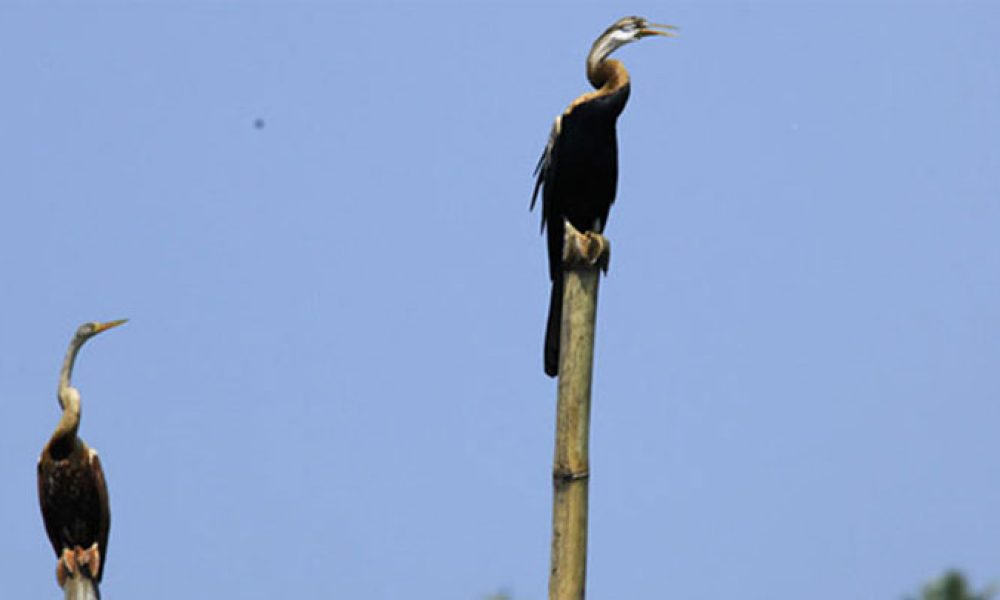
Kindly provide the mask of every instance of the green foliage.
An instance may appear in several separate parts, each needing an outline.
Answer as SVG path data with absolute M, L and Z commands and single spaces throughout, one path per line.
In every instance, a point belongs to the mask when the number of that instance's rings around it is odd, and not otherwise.
M 937 580 L 926 585 L 919 597 L 915 597 L 911 600 L 989 600 L 995 596 L 995 589 L 991 588 L 976 593 L 972 591 L 964 576 L 958 571 L 952 570 L 947 572 Z

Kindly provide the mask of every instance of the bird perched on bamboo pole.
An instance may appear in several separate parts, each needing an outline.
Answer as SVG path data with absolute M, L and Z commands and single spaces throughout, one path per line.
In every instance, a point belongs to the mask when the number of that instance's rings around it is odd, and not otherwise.
M 532 209 L 542 189 L 542 228 L 546 229 L 550 276 L 552 289 L 545 341 L 544 364 L 546 373 L 554 378 L 558 373 L 560 330 L 563 288 L 562 259 L 566 219 L 580 232 L 602 234 L 615 198 L 618 172 L 617 157 L 616 122 L 624 108 L 630 94 L 630 77 L 623 64 L 607 57 L 614 51 L 624 45 L 649 36 L 674 36 L 674 26 L 650 23 L 642 17 L 633 16 L 620 19 L 601 34 L 593 44 L 586 61 L 586 71 L 589 82 L 595 89 L 576 98 L 563 113 L 556 117 L 548 142 L 536 169 L 536 182 L 531 202 Z
M 77 355 L 84 344 L 94 336 L 124 323 L 124 319 L 104 323 L 92 322 L 81 325 L 72 338 L 61 370 L 58 388 L 58 400 L 63 412 L 54 432 L 43 449 L 38 464 L 38 491 L 41 510 L 46 531 L 57 557 L 56 577 L 60 587 L 66 588 L 69 579 L 92 582 L 93 596 L 99 598 L 98 584 L 101 580 L 105 564 L 110 522 L 109 498 L 105 479 L 97 453 L 78 437 L 81 414 L 80 393 L 71 384 L 72 372 Z

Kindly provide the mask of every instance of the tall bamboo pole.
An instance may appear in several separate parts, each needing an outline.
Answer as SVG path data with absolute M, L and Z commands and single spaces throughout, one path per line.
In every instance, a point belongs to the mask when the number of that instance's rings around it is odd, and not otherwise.
M 589 426 L 595 323 L 600 270 L 606 270 L 610 247 L 604 236 L 589 233 L 581 234 L 567 222 L 563 256 L 564 289 L 561 328 L 555 454 L 553 472 L 553 525 L 549 595 L 550 600 L 583 600 L 585 593 L 588 511 L 589 449 Z
M 97 584 L 94 581 L 77 570 L 66 579 L 64 586 L 65 600 L 100 600 L 100 595 L 97 588 Z

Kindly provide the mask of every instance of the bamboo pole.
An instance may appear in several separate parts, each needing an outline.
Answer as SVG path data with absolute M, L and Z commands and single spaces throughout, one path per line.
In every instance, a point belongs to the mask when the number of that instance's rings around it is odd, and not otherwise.
M 561 328 L 555 454 L 553 472 L 553 525 L 549 593 L 550 600 L 583 600 L 585 593 L 588 511 L 589 452 L 589 428 L 595 321 L 600 270 L 606 270 L 610 247 L 606 239 L 595 233 L 578 233 L 567 221 L 563 257 L 564 290 Z
M 66 579 L 64 586 L 65 600 L 100 600 L 100 596 L 97 585 L 94 581 L 77 570 L 71 576 Z

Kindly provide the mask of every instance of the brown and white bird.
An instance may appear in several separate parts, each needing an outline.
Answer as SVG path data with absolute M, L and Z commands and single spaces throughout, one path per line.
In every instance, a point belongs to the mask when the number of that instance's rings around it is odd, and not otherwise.
M 99 587 L 105 565 L 110 522 L 109 498 L 105 479 L 97 453 L 78 437 L 81 414 L 80 392 L 71 386 L 71 377 L 77 355 L 84 343 L 97 334 L 122 324 L 126 319 L 103 323 L 94 322 L 82 324 L 71 339 L 59 378 L 58 399 L 63 412 L 58 425 L 43 449 L 38 464 L 38 493 L 45 529 L 58 559 L 56 574 L 60 587 L 65 587 L 69 578 L 85 580 L 81 598 L 100 598 Z
M 633 16 L 619 19 L 600 35 L 593 44 L 586 61 L 587 78 L 595 90 L 577 97 L 563 113 L 556 118 L 546 147 L 536 169 L 536 182 L 531 203 L 533 209 L 540 188 L 542 192 L 542 226 L 547 232 L 549 271 L 552 287 L 545 342 L 544 362 L 546 374 L 555 377 L 558 371 L 563 286 L 561 261 L 564 238 L 564 220 L 568 220 L 579 232 L 603 233 L 615 197 L 618 177 L 616 123 L 627 102 L 630 91 L 630 77 L 623 64 L 607 57 L 617 48 L 650 36 L 674 36 L 675 26 L 654 24 L 641 17 Z

